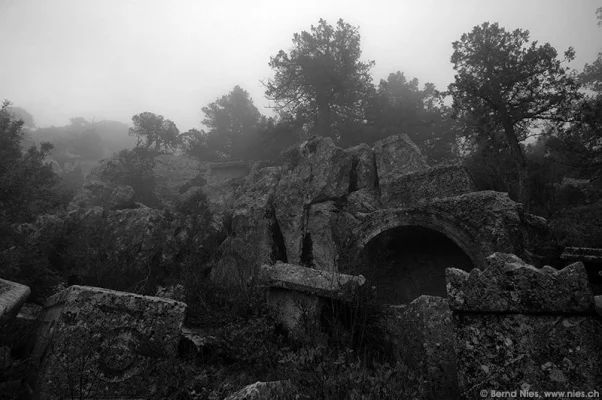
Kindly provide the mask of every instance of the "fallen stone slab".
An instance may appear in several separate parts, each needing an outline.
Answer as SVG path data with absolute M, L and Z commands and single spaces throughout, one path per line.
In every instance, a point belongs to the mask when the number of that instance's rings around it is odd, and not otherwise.
M 46 300 L 41 317 L 33 357 L 38 366 L 38 374 L 30 378 L 35 384 L 36 398 L 49 399 L 58 399 L 74 390 L 78 393 L 83 393 L 89 398 L 151 398 L 157 390 L 161 362 L 177 355 L 180 330 L 184 319 L 186 304 L 173 300 L 84 286 L 72 286 Z
M 30 287 L 18 283 L 2 279 L 0 279 L 0 318 L 12 318 L 17 315 L 22 305 L 24 304 L 31 292 Z
M 421 153 L 417 145 L 411 141 L 407 135 L 403 134 L 389 136 L 374 143 L 373 148 L 379 184 L 385 186 L 396 179 L 402 174 L 418 171 L 422 171 L 428 169 L 428 165 L 425 158 Z
M 525 263 L 519 258 L 511 254 L 495 253 L 487 258 L 486 265 L 490 265 L 483 271 L 474 268 L 471 273 L 451 267 L 446 270 L 447 292 L 451 310 L 461 311 L 524 313 L 592 313 L 594 305 L 593 294 L 590 288 L 585 268 L 581 262 L 574 263 L 560 270 L 547 266 L 539 269 Z
M 337 273 L 337 272 L 313 269 L 302 266 L 278 262 L 273 265 L 263 265 L 260 270 L 259 281 L 263 284 L 272 288 L 280 288 L 295 291 L 326 298 L 341 299 L 341 300 L 350 299 L 354 296 L 356 291 L 365 284 L 366 280 L 363 276 L 355 276 Z

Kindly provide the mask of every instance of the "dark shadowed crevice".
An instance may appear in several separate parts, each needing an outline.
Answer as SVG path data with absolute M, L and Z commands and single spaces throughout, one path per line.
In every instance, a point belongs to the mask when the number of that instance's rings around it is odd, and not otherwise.
M 288 262 L 287 259 L 286 248 L 284 238 L 275 214 L 275 211 L 272 206 L 270 217 L 270 229 L 272 237 L 272 246 L 271 257 L 274 262 L 279 261 L 286 263 Z
M 355 158 L 353 158 L 350 171 L 348 193 L 350 193 L 358 190 L 358 183 L 357 168 L 359 163 L 359 159 Z
M 372 161 L 374 172 L 374 178 L 375 176 L 374 183 L 374 189 L 378 190 L 380 189 L 379 178 L 376 160 L 376 157 L 373 153 L 372 156 Z
M 310 233 L 306 233 L 303 238 L 302 248 L 301 252 L 300 261 L 301 265 L 309 268 L 313 268 L 313 245 Z
M 387 230 L 374 238 L 365 246 L 361 259 L 362 268 L 359 272 L 372 282 L 376 289 L 377 301 L 382 304 L 406 304 L 422 295 L 446 297 L 445 268 L 453 267 L 468 271 L 472 270 L 474 266 L 468 255 L 456 244 L 442 233 L 426 228 L 418 226 L 404 226 Z

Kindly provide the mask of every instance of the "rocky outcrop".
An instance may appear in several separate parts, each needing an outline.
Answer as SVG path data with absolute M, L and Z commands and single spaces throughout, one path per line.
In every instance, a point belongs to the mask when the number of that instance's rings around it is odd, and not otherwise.
M 191 251 L 185 246 L 196 243 L 200 246 L 204 238 L 213 232 L 209 226 L 202 230 L 192 231 L 193 227 L 189 220 L 181 216 L 175 216 L 167 212 L 146 207 L 142 208 L 111 211 L 98 207 L 73 211 L 66 215 L 61 229 L 55 229 L 63 238 L 63 245 L 58 262 L 67 275 L 73 275 L 76 283 L 82 281 L 99 286 L 109 284 L 122 290 L 128 289 L 136 280 L 146 282 L 152 287 L 152 281 L 143 280 L 147 277 L 168 275 L 185 251 Z M 129 277 L 130 281 L 116 281 L 111 277 L 113 273 Z
M 386 191 L 386 188 L 400 176 L 409 173 L 426 170 L 428 167 L 426 160 L 422 155 L 419 148 L 411 141 L 407 135 L 402 134 L 400 135 L 393 135 L 379 141 L 375 142 L 373 147 L 374 151 L 376 166 L 378 173 L 378 179 L 381 189 Z
M 276 187 L 280 178 L 281 167 L 267 167 L 262 169 L 254 168 L 237 189 L 234 196 L 231 230 L 234 237 L 222 244 L 223 252 L 227 254 L 236 254 L 235 258 L 230 257 L 220 260 L 220 264 L 216 266 L 212 272 L 212 279 L 228 284 L 240 284 L 240 276 L 244 279 L 254 274 L 259 266 L 265 263 L 271 264 L 278 260 L 287 261 L 286 249 L 275 213 L 275 209 L 273 201 Z
M 281 177 L 276 188 L 274 200 L 276 215 L 285 243 L 288 261 L 297 264 L 301 262 L 301 258 L 304 240 L 311 240 L 307 236 L 307 217 L 311 205 L 331 200 L 341 199 L 349 193 L 352 158 L 350 154 L 335 146 L 330 138 L 315 137 L 285 151 L 282 156 L 284 162 Z
M 231 235 L 220 247 L 223 256 L 212 272 L 213 279 L 229 281 L 229 277 L 238 276 L 243 281 L 252 276 L 261 264 L 283 261 L 329 271 L 336 271 L 353 260 L 358 261 L 357 253 L 374 237 L 388 230 L 406 226 L 426 228 L 443 234 L 459 247 L 470 259 L 473 265 L 482 266 L 486 256 L 497 251 L 517 253 L 538 267 L 558 250 L 550 245 L 553 240 L 545 220 L 524 213 L 520 205 L 510 200 L 506 194 L 488 191 L 478 193 L 466 169 L 460 166 L 429 167 L 419 150 L 406 135 L 396 135 L 376 142 L 372 148 L 364 144 L 344 150 L 334 145 L 330 138 L 313 137 L 289 148 L 282 153 L 283 165 L 277 167 L 256 163 L 246 177 L 247 166 L 240 162 L 202 164 L 184 156 L 164 155 L 153 158 L 149 176 L 153 179 L 148 195 L 157 201 L 149 207 L 172 209 L 204 193 L 213 216 L 212 229 L 223 229 Z M 117 210 L 138 207 L 139 190 L 133 186 L 127 187 L 124 176 L 131 173 L 131 162 L 141 162 L 139 157 L 126 160 L 122 157 L 103 161 L 89 177 L 85 188 L 87 205 L 99 205 L 108 210 Z M 220 176 L 209 176 L 214 169 L 223 172 Z
M 351 156 L 352 161 L 349 192 L 365 189 L 372 190 L 376 189 L 378 186 L 378 178 L 374 151 L 367 144 L 361 144 L 351 148 L 345 149 L 345 152 Z

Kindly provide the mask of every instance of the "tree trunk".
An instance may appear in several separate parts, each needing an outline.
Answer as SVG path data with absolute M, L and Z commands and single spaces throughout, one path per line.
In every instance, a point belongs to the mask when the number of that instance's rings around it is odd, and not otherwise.
M 511 116 L 506 109 L 506 104 L 501 96 L 500 85 L 496 78 L 493 78 L 496 89 L 493 96 L 494 101 L 497 105 L 498 110 L 500 114 L 505 135 L 510 147 L 511 153 L 517 166 L 518 176 L 518 201 L 523 204 L 525 211 L 530 210 L 530 196 L 528 188 L 527 175 L 527 166 L 514 126 L 514 122 Z
M 330 106 L 326 100 L 327 99 L 319 99 L 318 102 L 318 111 L 317 130 L 319 135 L 325 137 L 331 137 L 335 142 L 336 140 L 333 134 L 331 127 L 332 123 L 331 118 L 331 113 Z
M 511 153 L 517 166 L 518 178 L 518 201 L 523 204 L 525 211 L 530 210 L 530 196 L 528 188 L 527 175 L 527 165 L 515 131 L 512 122 L 505 116 L 503 116 L 503 123 L 505 135 L 510 147 Z

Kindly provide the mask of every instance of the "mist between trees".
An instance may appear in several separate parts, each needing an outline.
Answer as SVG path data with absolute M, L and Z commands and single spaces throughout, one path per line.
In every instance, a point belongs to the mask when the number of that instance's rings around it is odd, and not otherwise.
M 183 153 L 204 161 L 263 160 L 277 164 L 282 149 L 313 135 L 329 136 L 338 146 L 345 148 L 364 143 L 370 144 L 392 134 L 405 133 L 416 143 L 431 165 L 446 163 L 462 163 L 468 167 L 479 188 L 507 192 L 532 212 L 549 218 L 568 207 L 591 205 L 598 200 L 602 165 L 602 53 L 581 71 L 570 70 L 566 63 L 574 59 L 575 53 L 571 47 L 561 55 L 549 44 L 540 44 L 525 30 L 508 31 L 496 23 L 482 23 L 451 44 L 451 62 L 456 73 L 454 81 L 444 91 L 397 71 L 376 84 L 370 72 L 376 61 L 362 60 L 360 29 L 340 19 L 333 25 L 321 19 L 317 25 L 293 35 L 292 46 L 271 57 L 272 78 L 263 82 L 266 97 L 272 101 L 275 117 L 262 116 L 247 91 L 239 86 L 202 108 L 204 130 L 194 129 L 181 133 L 172 120 L 150 112 L 142 112 L 132 117 L 132 127 L 113 121 L 89 121 L 74 117 L 68 126 L 35 129 L 34 117 L 25 110 L 5 104 L 2 110 L 2 157 L 1 178 L 7 184 L 2 187 L 21 188 L 12 194 L 3 193 L 0 204 L 24 203 L 15 199 L 26 196 L 28 186 L 47 187 L 54 178 L 43 165 L 50 158 L 55 170 L 61 170 L 63 190 L 75 190 L 82 184 L 84 175 L 97 161 L 123 149 L 137 147 L 155 154 L 169 152 Z M 27 165 L 36 164 L 36 184 L 16 173 Z M 24 150 L 35 143 L 40 150 Z M 587 191 L 576 188 L 585 181 Z M 596 13 L 602 22 L 602 8 Z

